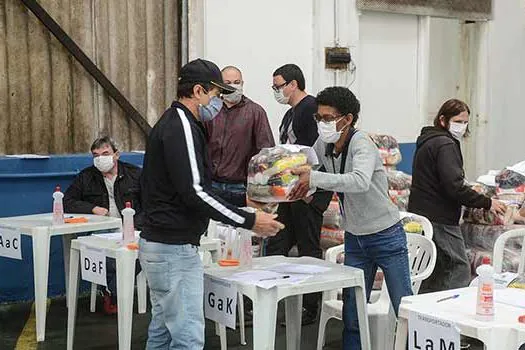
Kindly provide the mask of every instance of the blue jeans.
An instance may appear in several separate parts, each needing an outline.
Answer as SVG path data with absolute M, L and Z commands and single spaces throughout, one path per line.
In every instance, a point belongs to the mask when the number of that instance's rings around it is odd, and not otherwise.
M 212 184 L 212 188 L 227 192 L 238 193 L 238 194 L 247 192 L 246 191 L 246 185 L 242 183 L 237 183 L 239 184 L 233 183 L 224 183 L 213 181 Z
M 150 289 L 150 295 L 152 307 L 152 317 L 149 327 L 146 349 L 150 350 L 165 349 L 203 349 L 205 340 L 205 328 L 203 306 L 203 267 L 198 252 L 198 247 L 190 244 L 180 245 L 172 245 L 152 242 L 141 238 L 139 242 L 139 259 L 146 276 Z
M 401 297 L 412 294 L 406 235 L 401 224 L 397 222 L 394 226 L 374 234 L 358 236 L 349 232 L 345 232 L 345 265 L 364 270 L 366 297 L 369 300 L 374 280 L 378 267 L 382 269 L 393 307 L 397 317 Z M 357 312 L 354 288 L 346 288 L 343 294 L 343 319 L 344 323 L 343 338 L 343 350 L 357 350 L 361 349 Z

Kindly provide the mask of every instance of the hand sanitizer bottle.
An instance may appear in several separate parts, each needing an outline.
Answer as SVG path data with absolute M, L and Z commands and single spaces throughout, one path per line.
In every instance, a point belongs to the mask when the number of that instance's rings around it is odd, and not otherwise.
M 481 321 L 490 321 L 494 319 L 494 271 L 489 257 L 485 256 L 482 261 L 482 264 L 476 270 L 479 277 L 478 285 L 476 309 L 476 318 Z
M 135 240 L 134 219 L 135 210 L 131 208 L 131 204 L 130 202 L 126 202 L 125 207 L 126 208 L 122 210 L 123 224 L 123 239 L 124 243 L 130 243 L 134 241 Z
M 64 220 L 63 199 L 64 195 L 61 191 L 61 190 L 60 186 L 56 186 L 55 191 L 53 194 L 53 210 L 52 221 L 53 225 L 60 225 L 64 224 Z

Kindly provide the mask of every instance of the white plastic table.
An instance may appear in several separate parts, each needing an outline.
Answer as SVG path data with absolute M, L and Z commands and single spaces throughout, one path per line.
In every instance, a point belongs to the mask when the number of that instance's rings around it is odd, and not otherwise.
M 36 330 L 38 342 L 45 340 L 46 308 L 46 302 L 48 291 L 50 241 L 52 236 L 62 236 L 65 274 L 66 294 L 67 295 L 69 268 L 69 250 L 71 239 L 71 234 L 102 230 L 121 229 L 121 219 L 102 216 L 79 214 L 66 214 L 69 216 L 81 216 L 88 219 L 88 223 L 81 223 L 58 225 L 52 225 L 52 214 L 37 214 L 22 216 L 0 218 L 0 227 L 19 230 L 22 235 L 31 236 L 32 240 L 34 275 L 35 305 L 36 313 Z
M 402 298 L 399 310 L 399 317 L 396 336 L 395 350 L 405 350 L 408 332 L 408 319 L 410 311 L 430 315 L 453 322 L 457 325 L 463 335 L 481 340 L 484 344 L 486 350 L 517 350 L 521 344 L 525 343 L 525 325 L 518 323 L 518 317 L 525 313 L 525 309 L 495 302 L 495 317 L 493 321 L 478 321 L 475 317 L 477 287 L 468 287 L 440 292 L 416 295 Z M 460 294 L 458 298 L 436 303 L 439 299 L 456 294 Z
M 370 340 L 365 293 L 364 275 L 362 270 L 310 257 L 290 258 L 282 256 L 270 256 L 253 259 L 252 269 L 260 269 L 282 263 L 306 264 L 331 267 L 330 271 L 314 275 L 301 283 L 281 285 L 268 289 L 261 288 L 251 283 L 246 283 L 238 281 L 229 281 L 236 284 L 238 291 L 250 298 L 253 304 L 253 350 L 274 349 L 278 301 L 285 298 L 287 349 L 299 350 L 301 346 L 301 331 L 302 295 L 312 293 L 350 287 L 355 287 L 362 348 L 364 350 L 370 349 Z M 218 279 L 225 279 L 235 273 L 246 270 L 246 268 L 212 266 L 204 270 L 205 274 Z
M 106 239 L 93 236 L 86 236 L 71 241 L 69 291 L 68 297 L 69 301 L 67 335 L 67 350 L 73 349 L 73 344 L 76 318 L 79 277 L 80 252 L 82 249 L 89 248 L 101 249 L 107 257 L 116 259 L 117 283 L 118 329 L 119 349 L 131 349 L 131 343 L 133 296 L 135 277 L 135 262 L 138 257 L 138 250 L 131 250 L 125 247 L 119 246 L 116 241 Z
M 133 300 L 133 295 L 135 280 L 135 262 L 138 257 L 138 250 L 130 250 L 120 245 L 116 241 L 94 236 L 85 236 L 71 241 L 71 251 L 70 255 L 71 259 L 68 297 L 69 301 L 67 335 L 67 350 L 73 349 L 77 304 L 79 276 L 80 251 L 85 248 L 93 248 L 102 250 L 107 257 L 115 258 L 116 262 L 117 290 L 117 298 L 118 314 L 117 318 L 118 326 L 118 337 L 119 349 L 131 349 L 131 343 Z M 210 252 L 215 262 L 218 255 L 221 243 L 219 239 L 213 239 L 202 237 L 200 243 L 200 250 Z M 145 311 L 146 305 L 141 303 L 141 298 L 139 298 L 139 313 Z

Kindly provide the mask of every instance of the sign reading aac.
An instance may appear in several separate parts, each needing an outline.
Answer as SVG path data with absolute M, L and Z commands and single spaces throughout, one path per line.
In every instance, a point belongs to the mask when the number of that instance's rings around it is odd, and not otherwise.
M 409 350 L 460 350 L 460 333 L 458 327 L 452 322 L 417 312 L 410 312 L 408 321 L 409 329 Z
M 81 250 L 81 273 L 82 279 L 99 285 L 107 286 L 106 275 L 106 256 L 102 250 L 87 247 L 82 249 Z
M 210 277 L 205 275 L 204 284 L 204 301 L 205 307 L 204 309 L 206 318 L 212 320 L 232 329 L 235 329 L 236 319 L 237 293 L 236 287 L 230 282 Z
M 0 226 L 0 256 L 21 260 L 22 260 L 21 249 L 21 236 L 19 231 L 12 229 Z

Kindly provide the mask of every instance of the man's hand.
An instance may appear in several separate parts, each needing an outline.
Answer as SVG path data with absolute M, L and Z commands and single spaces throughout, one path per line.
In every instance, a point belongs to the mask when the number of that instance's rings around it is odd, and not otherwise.
M 276 220 L 277 216 L 276 214 L 269 214 L 264 212 L 258 211 L 256 214 L 255 223 L 252 229 L 257 235 L 263 237 L 274 236 L 281 230 L 285 227 L 283 224 Z
M 108 209 L 101 207 L 96 206 L 96 207 L 93 208 L 92 211 L 93 214 L 103 216 L 107 216 L 109 212 Z
M 310 180 L 311 166 L 303 166 L 291 170 L 292 174 L 299 176 L 299 180 L 294 187 L 290 192 L 287 197 L 290 200 L 296 200 L 305 198 L 310 188 Z
M 499 215 L 504 215 L 507 209 L 507 208 L 506 204 L 499 200 L 493 199 L 492 200 L 492 204 L 490 210 L 492 212 Z

